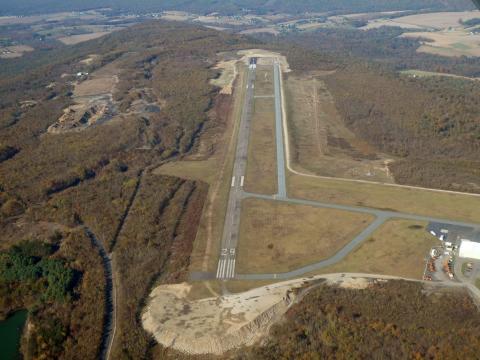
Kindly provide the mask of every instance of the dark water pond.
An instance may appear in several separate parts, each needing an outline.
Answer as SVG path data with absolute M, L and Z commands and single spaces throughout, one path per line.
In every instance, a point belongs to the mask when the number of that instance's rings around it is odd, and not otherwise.
M 28 314 L 28 310 L 22 310 L 16 312 L 5 320 L 0 322 L 0 360 L 13 360 L 22 359 L 19 351 L 20 347 L 20 341 L 22 333 Z

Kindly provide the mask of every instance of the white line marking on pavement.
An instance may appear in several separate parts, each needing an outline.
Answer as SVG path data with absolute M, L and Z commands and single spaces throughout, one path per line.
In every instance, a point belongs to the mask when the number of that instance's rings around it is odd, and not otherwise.
M 222 259 L 221 262 L 221 266 L 220 271 L 219 278 L 223 278 L 223 276 L 225 268 L 225 259 Z
M 229 258 L 228 267 L 226 273 L 225 278 L 229 278 L 230 276 L 231 266 L 231 262 Z
M 241 176 L 241 180 L 240 185 L 242 188 L 244 185 L 244 176 Z
M 235 185 L 235 176 L 232 177 L 231 187 L 234 187 Z
M 225 274 L 225 278 L 228 278 L 229 276 L 230 269 L 231 265 L 230 259 L 227 259 L 227 265 Z
M 234 257 L 233 262 L 231 274 L 231 278 L 234 278 L 235 270 L 235 263 L 236 259 Z
M 217 271 L 216 278 L 219 278 L 220 274 L 221 264 L 222 260 L 219 260 L 217 268 Z

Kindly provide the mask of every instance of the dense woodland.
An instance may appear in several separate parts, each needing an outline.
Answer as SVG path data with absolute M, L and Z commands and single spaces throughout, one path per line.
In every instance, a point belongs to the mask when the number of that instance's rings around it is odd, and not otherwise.
M 56 229 L 43 234 L 34 240 L 24 240 L 7 251 L 0 252 L 0 305 L 2 318 L 15 309 L 29 308 L 29 319 L 28 336 L 22 340 L 22 351 L 26 358 L 56 358 L 77 359 L 92 358 L 98 351 L 102 334 L 103 312 L 104 308 L 101 299 L 104 288 L 104 278 L 100 257 L 96 255 L 96 250 L 88 240 L 84 232 L 79 229 L 69 231 Z
M 477 334 L 480 329 L 480 315 L 476 306 L 466 292 L 450 292 L 430 293 L 422 288 L 422 284 L 400 281 L 390 281 L 386 283 L 378 283 L 364 290 L 352 290 L 322 285 L 308 294 L 288 311 L 283 322 L 273 326 L 270 331 L 270 337 L 265 343 L 246 350 L 238 359 L 435 359 L 472 359 L 477 357 L 480 344 Z
M 214 12 L 230 15 L 236 15 L 246 9 L 256 13 L 275 12 L 286 13 L 321 12 L 325 11 L 356 12 L 429 9 L 438 10 L 456 10 L 473 9 L 473 6 L 469 0 L 361 0 L 354 1 L 350 0 L 305 0 L 301 1 L 283 0 L 227 0 L 223 1 L 209 0 L 186 0 L 182 1 L 174 0 L 144 0 L 132 2 L 125 0 L 76 0 L 65 2 L 60 2 L 53 0 L 19 0 L 14 2 L 8 1 L 2 1 L 0 15 L 17 14 L 25 14 L 93 9 L 98 8 L 107 8 L 122 12 L 141 12 L 171 10 L 178 10 L 206 14 Z

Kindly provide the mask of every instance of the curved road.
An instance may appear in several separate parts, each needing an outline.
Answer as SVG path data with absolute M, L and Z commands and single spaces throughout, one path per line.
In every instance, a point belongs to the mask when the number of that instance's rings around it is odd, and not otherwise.
M 105 311 L 102 332 L 102 338 L 100 348 L 99 359 L 103 360 L 107 360 L 109 359 L 114 337 L 116 325 L 116 291 L 114 278 L 114 274 L 112 268 L 111 254 L 108 254 L 105 248 L 101 242 L 90 229 L 85 226 L 84 227 L 85 232 L 90 239 L 92 243 L 97 249 L 101 257 L 104 270 L 104 274 L 106 282 L 105 287 Z

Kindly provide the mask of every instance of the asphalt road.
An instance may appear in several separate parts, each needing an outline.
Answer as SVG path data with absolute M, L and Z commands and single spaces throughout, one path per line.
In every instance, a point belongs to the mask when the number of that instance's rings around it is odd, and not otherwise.
M 274 69 L 275 123 L 278 193 L 274 195 L 253 194 L 242 191 L 248 152 L 248 144 L 254 96 L 255 68 L 249 67 L 246 95 L 239 129 L 233 174 L 224 227 L 220 257 L 217 269 L 216 278 L 221 279 L 257 280 L 286 279 L 294 278 L 336 264 L 346 257 L 350 252 L 365 240 L 386 221 L 393 218 L 442 223 L 452 225 L 478 228 L 480 224 L 475 224 L 451 220 L 364 207 L 359 207 L 301 199 L 289 198 L 287 192 L 285 168 L 285 152 L 282 109 L 281 74 L 280 66 L 275 59 Z M 246 274 L 235 274 L 236 250 L 237 246 L 241 212 L 241 201 L 249 197 L 309 206 L 323 208 L 342 210 L 369 214 L 374 216 L 375 220 L 349 243 L 330 258 L 284 273 Z M 212 278 L 211 274 L 205 273 L 193 273 L 191 279 L 203 279 Z
M 102 260 L 102 265 L 104 269 L 105 285 L 105 313 L 102 328 L 102 336 L 100 348 L 99 359 L 104 360 L 108 360 L 110 357 L 111 350 L 113 343 L 115 333 L 116 319 L 116 293 L 114 275 L 112 268 L 111 254 L 108 254 L 102 243 L 90 229 L 86 227 L 83 228 L 90 239 L 92 243 L 97 249 Z
M 277 176 L 278 185 L 277 187 L 278 191 L 277 196 L 279 198 L 287 198 L 285 168 L 285 150 L 283 133 L 282 116 L 282 104 L 280 82 L 280 68 L 279 64 L 275 60 L 274 67 L 274 86 L 275 108 L 275 120 L 276 128 L 275 132 L 276 140 Z
M 227 207 L 222 238 L 221 249 L 216 275 L 217 279 L 228 279 L 235 277 L 236 250 L 240 223 L 241 209 L 241 202 L 243 195 L 243 185 L 245 173 L 248 150 L 248 145 L 254 98 L 254 85 L 256 73 L 256 62 L 251 61 L 248 71 L 244 105 L 243 108 L 238 132 L 238 136 L 231 185 Z

